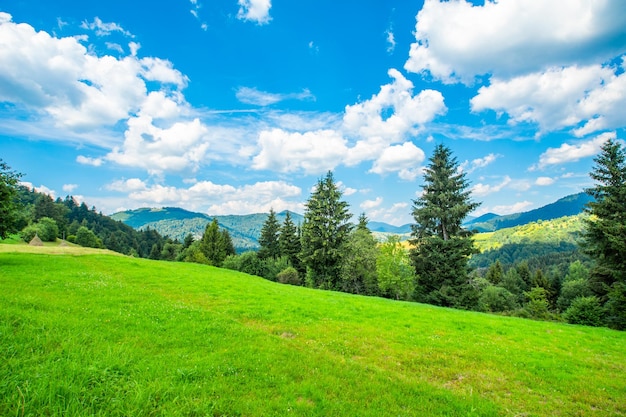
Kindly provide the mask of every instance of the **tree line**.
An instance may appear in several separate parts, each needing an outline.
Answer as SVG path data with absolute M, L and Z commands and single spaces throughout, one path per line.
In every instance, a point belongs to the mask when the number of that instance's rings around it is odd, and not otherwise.
M 462 227 L 464 218 L 481 204 L 472 200 L 468 181 L 452 151 L 444 145 L 438 145 L 424 170 L 424 183 L 419 197 L 413 201 L 412 214 L 415 221 L 408 245 L 393 237 L 382 243 L 377 242 L 368 228 L 368 221 L 363 213 L 353 225 L 350 212 L 331 171 L 320 178 L 306 203 L 303 223 L 296 226 L 288 213 L 282 225 L 277 221 L 275 212 L 271 209 L 261 231 L 259 251 L 236 254 L 228 231 L 220 228 L 216 219 L 207 225 L 202 238 L 196 241 L 190 234 L 181 242 L 160 237 L 156 232 L 144 231 L 141 239 L 127 240 L 132 234 L 116 234 L 110 226 L 105 234 L 94 210 L 88 210 L 84 204 L 78 205 L 70 198 L 55 203 L 40 197 L 30 205 L 32 212 L 14 219 L 12 191 L 16 189 L 19 176 L 2 163 L 0 190 L 2 221 L 0 232 L 2 237 L 21 223 L 24 237 L 34 229 L 42 233 L 46 226 L 58 225 L 57 236 L 62 230 L 80 244 L 79 232 L 92 231 L 97 244 L 152 258 L 202 263 L 237 270 L 280 282 L 314 288 L 427 303 L 440 306 L 591 325 L 606 325 L 618 329 L 626 329 L 626 160 L 624 147 L 614 140 L 608 140 L 603 146 L 590 175 L 596 185 L 585 191 L 596 199 L 588 205 L 580 250 L 586 258 L 561 259 L 559 269 L 546 272 L 540 267 L 531 267 L 528 263 L 497 257 L 487 266 L 473 268 L 470 261 L 477 253 L 472 238 L 473 232 Z

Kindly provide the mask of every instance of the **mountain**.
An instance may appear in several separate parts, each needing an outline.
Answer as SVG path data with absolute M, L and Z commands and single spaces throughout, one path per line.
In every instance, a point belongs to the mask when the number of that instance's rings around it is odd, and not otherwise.
M 258 239 L 261 229 L 267 218 L 268 213 L 261 213 L 245 215 L 230 215 L 212 216 L 202 213 L 194 212 L 174 207 L 165 207 L 163 208 L 143 208 L 115 213 L 111 217 L 137 229 L 143 230 L 149 228 L 157 231 L 162 235 L 181 241 L 190 233 L 196 238 L 200 238 L 204 232 L 207 224 L 216 218 L 221 228 L 228 230 L 237 252 L 258 249 Z M 304 217 L 298 213 L 289 212 L 295 225 L 302 223 Z M 287 211 L 275 214 L 280 225 L 284 222 Z
M 531 211 L 500 216 L 490 213 L 484 215 L 465 223 L 463 227 L 480 232 L 490 232 L 505 228 L 521 225 L 541 220 L 550 220 L 566 216 L 570 216 L 579 214 L 583 211 L 586 204 L 593 200 L 593 197 L 583 192 L 561 198 L 555 202 Z
M 411 232 L 411 224 L 406 224 L 402 226 L 395 226 L 382 222 L 371 221 L 368 224 L 369 229 L 373 232 L 378 232 L 390 234 L 405 234 Z

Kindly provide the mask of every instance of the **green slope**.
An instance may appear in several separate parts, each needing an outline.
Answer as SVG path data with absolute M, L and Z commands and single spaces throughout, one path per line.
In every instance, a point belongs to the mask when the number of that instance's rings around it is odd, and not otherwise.
M 577 416 L 613 416 L 626 414 L 626 332 L 516 319 L 281 285 L 239 273 L 198 265 L 161 262 L 105 255 L 52 255 L 0 252 L 0 415 L 239 416 Z
M 585 193 L 579 193 L 561 198 L 555 202 L 531 211 L 500 216 L 495 215 L 491 213 L 465 223 L 463 227 L 480 232 L 489 232 L 521 225 L 541 220 L 545 221 L 567 216 L 577 215 L 583 212 L 585 205 L 594 198 Z

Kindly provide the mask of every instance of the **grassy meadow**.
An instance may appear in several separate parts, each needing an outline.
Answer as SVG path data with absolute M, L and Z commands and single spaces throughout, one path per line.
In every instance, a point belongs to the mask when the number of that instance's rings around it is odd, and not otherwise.
M 626 333 L 603 329 L 518 319 L 283 285 L 236 272 L 199 265 L 151 261 L 111 255 L 102 251 L 71 248 L 37 248 L 0 244 L 0 416 L 456 416 L 626 416 Z

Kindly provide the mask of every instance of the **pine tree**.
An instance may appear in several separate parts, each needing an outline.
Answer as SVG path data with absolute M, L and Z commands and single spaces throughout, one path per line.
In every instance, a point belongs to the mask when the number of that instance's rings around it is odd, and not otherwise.
M 220 267 L 227 256 L 235 253 L 234 247 L 228 231 L 224 230 L 220 231 L 218 221 L 214 217 L 213 221 L 206 226 L 203 236 L 200 242 L 200 248 L 202 252 L 211 265 Z
M 475 251 L 471 237 L 471 233 L 462 227 L 463 219 L 481 204 L 471 201 L 468 181 L 464 173 L 460 171 L 458 161 L 453 157 L 450 149 L 442 145 L 438 145 L 425 170 L 423 190 L 422 196 L 413 201 L 413 215 L 415 223 L 412 227 L 412 246 L 411 255 L 418 279 L 417 300 L 438 305 L 472 309 L 476 305 L 477 295 L 469 283 L 468 257 Z
M 341 200 L 342 194 L 334 181 L 333 174 L 329 171 L 325 177 L 320 179 L 315 190 L 307 202 L 302 229 L 302 247 L 301 258 L 307 272 L 307 285 L 317 288 L 332 289 L 338 289 L 341 266 L 343 245 L 353 227 L 349 222 L 351 215 L 348 211 L 348 203 Z
M 301 249 L 301 244 L 298 229 L 293 222 L 291 218 L 291 214 L 287 211 L 285 215 L 285 218 L 280 230 L 278 238 L 281 256 L 285 256 L 296 270 L 302 272 L 299 256 Z
M 617 142 L 611 139 L 602 146 L 601 152 L 594 160 L 596 164 L 590 175 L 597 185 L 585 191 L 595 198 L 595 202 L 589 203 L 587 211 L 591 216 L 586 222 L 586 226 L 583 249 L 595 259 L 595 264 L 591 271 L 590 286 L 594 292 L 607 309 L 609 326 L 620 329 L 626 329 L 626 306 L 621 304 L 626 298 L 626 153 L 623 147 Z
M 273 208 L 270 211 L 268 216 L 262 227 L 259 240 L 260 248 L 258 252 L 258 257 L 261 259 L 265 259 L 269 258 L 276 259 L 281 255 L 279 241 L 279 234 L 280 226 Z

